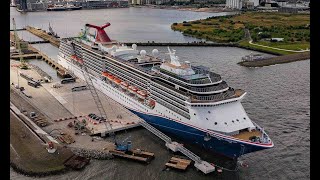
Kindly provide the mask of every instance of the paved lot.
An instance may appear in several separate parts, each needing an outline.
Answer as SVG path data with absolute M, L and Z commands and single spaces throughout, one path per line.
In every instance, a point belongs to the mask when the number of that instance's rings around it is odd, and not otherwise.
M 58 82 L 46 83 L 42 83 L 42 85 L 37 88 L 32 87 L 27 84 L 27 80 L 19 76 L 19 86 L 25 88 L 25 93 L 32 96 L 32 98 L 28 98 L 21 94 L 20 95 L 24 97 L 17 101 L 15 103 L 23 102 L 32 105 L 26 110 L 29 112 L 36 110 L 39 112 L 43 113 L 46 118 L 50 123 L 48 126 L 41 128 L 46 132 L 55 137 L 59 136 L 61 132 L 69 134 L 76 142 L 68 145 L 70 147 L 77 147 L 81 148 L 102 150 L 104 148 L 113 148 L 113 143 L 99 139 L 95 139 L 92 142 L 92 137 L 88 136 L 89 132 L 82 135 L 75 135 L 75 131 L 74 128 L 68 128 L 68 123 L 72 122 L 76 119 L 72 119 L 56 122 L 54 120 L 67 117 L 72 117 L 82 115 L 86 115 L 90 113 L 98 113 L 97 109 L 92 96 L 89 90 L 85 90 L 76 92 L 71 92 L 71 88 L 75 86 L 85 85 L 85 82 L 81 82 L 78 78 L 76 83 L 65 84 L 60 88 L 53 88 L 52 85 Z M 124 129 L 137 126 L 140 119 L 116 102 L 112 100 L 98 91 L 99 96 L 109 119 L 113 121 L 112 124 L 113 129 Z M 22 70 L 15 67 L 18 63 L 18 61 L 11 61 L 10 72 L 10 83 L 18 84 L 17 71 L 25 74 L 37 80 L 42 78 L 38 73 L 31 69 L 27 70 Z M 89 123 L 87 124 L 88 129 L 93 128 L 94 132 L 98 132 L 105 129 L 105 125 L 103 123 L 96 125 Z M 123 118 L 117 118 L 119 114 Z M 136 125 L 132 124 L 133 121 Z

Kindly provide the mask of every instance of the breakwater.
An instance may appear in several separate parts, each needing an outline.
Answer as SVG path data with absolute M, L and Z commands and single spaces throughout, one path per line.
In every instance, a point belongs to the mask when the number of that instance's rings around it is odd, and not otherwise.
M 270 58 L 261 60 L 251 61 L 243 61 L 238 63 L 239 65 L 247 67 L 259 67 L 272 65 L 276 64 L 287 63 L 297 61 L 310 59 L 310 52 L 303 52 L 305 53 L 301 53 L 286 55 L 275 57 Z

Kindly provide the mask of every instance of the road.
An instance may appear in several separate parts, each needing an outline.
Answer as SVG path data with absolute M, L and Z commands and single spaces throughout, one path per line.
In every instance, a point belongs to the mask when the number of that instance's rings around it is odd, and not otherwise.
M 307 52 L 311 51 L 309 49 L 297 51 L 298 50 L 292 50 L 279 48 L 267 46 L 258 44 L 251 42 L 253 41 L 251 37 L 250 31 L 247 29 L 245 29 L 245 37 L 248 38 L 249 38 L 249 44 L 253 45 L 267 48 L 271 49 L 284 51 L 291 52 L 301 53 L 302 52 Z

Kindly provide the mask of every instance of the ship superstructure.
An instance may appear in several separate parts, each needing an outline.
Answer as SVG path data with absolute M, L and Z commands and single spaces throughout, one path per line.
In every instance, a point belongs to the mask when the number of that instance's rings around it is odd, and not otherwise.
M 205 148 L 233 158 L 248 153 L 272 147 L 273 143 L 263 129 L 250 120 L 243 107 L 241 101 L 247 93 L 243 90 L 230 88 L 219 74 L 212 72 L 206 67 L 193 65 L 187 61 L 181 61 L 177 55 L 175 50 L 168 48 L 169 59 L 165 60 L 158 57 L 159 52 L 155 48 L 149 56 L 144 49 L 139 51 L 134 43 L 131 47 L 110 39 L 104 30 L 110 23 L 100 26 L 86 24 L 79 38 L 69 38 L 61 39 L 58 58 L 58 62 L 67 69 L 72 70 L 75 75 L 84 80 L 82 67 L 85 62 L 92 77 L 94 86 L 99 90 L 163 132 L 173 135 L 189 143 L 193 143 Z M 89 34 L 89 28 L 96 28 L 96 34 Z

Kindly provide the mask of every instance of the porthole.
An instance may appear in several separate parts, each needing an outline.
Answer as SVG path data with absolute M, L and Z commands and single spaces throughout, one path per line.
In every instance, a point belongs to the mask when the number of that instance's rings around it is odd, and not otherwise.
M 196 115 L 196 113 L 193 114 Z
M 235 120 L 239 122 L 239 120 L 237 119 Z
M 205 119 L 208 120 L 208 118 Z
M 208 113 L 211 113 L 209 110 Z
M 213 123 L 216 125 L 217 125 L 217 122 Z
M 231 121 L 234 123 L 234 120 Z
M 226 125 L 227 125 L 227 122 L 223 123 Z
M 246 120 L 245 116 L 243 119 Z

